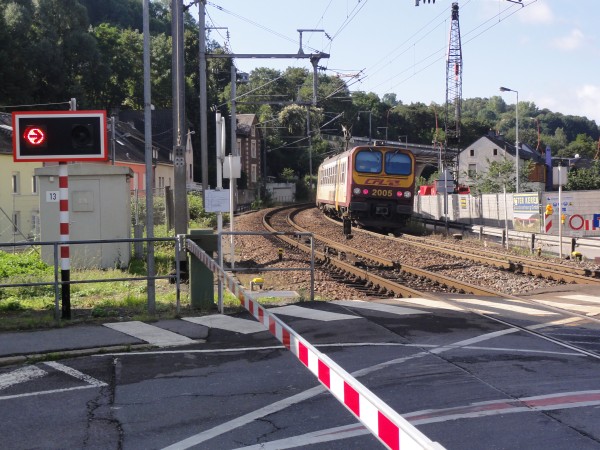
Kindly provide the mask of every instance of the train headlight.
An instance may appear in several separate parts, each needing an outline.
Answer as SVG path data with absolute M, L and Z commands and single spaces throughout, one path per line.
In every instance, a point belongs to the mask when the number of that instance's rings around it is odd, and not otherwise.
M 401 198 L 403 196 L 403 192 L 401 191 L 397 191 L 396 194 L 397 197 Z
M 353 190 L 353 192 L 356 196 L 357 195 L 361 193 L 361 189 L 359 187 L 355 187 Z
M 369 194 L 369 190 L 366 188 L 365 187 L 362 191 L 362 192 L 364 195 L 368 195 Z
M 412 195 L 410 191 L 405 191 L 404 193 L 404 197 L 408 199 L 409 197 L 410 199 Z

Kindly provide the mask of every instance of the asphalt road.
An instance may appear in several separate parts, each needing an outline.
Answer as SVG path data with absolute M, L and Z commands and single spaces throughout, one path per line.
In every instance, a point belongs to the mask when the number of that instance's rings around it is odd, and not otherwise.
M 373 449 L 383 447 L 315 378 L 300 362 L 247 314 L 221 321 L 214 315 L 212 321 L 170 321 L 151 325 L 183 337 L 180 345 L 126 352 L 113 352 L 27 364 L 0 367 L 0 447 L 14 449 L 243 449 Z M 432 440 L 449 449 L 599 449 L 600 361 L 538 335 L 546 330 L 562 337 L 568 335 L 573 345 L 584 341 L 590 351 L 600 351 L 600 329 L 584 319 L 569 320 L 545 305 L 520 305 L 499 299 L 477 299 L 470 296 L 459 296 L 450 303 L 415 299 L 382 301 L 378 306 L 362 303 L 305 303 L 277 309 L 278 316 Z M 600 297 L 563 292 L 538 299 L 600 306 Z M 534 333 L 494 321 L 493 317 L 518 321 L 519 326 L 529 327 Z M 144 342 L 143 338 L 123 335 L 133 346 Z M 464 309 L 477 308 L 490 317 L 484 317 Z M 109 333 L 124 333 L 111 327 Z

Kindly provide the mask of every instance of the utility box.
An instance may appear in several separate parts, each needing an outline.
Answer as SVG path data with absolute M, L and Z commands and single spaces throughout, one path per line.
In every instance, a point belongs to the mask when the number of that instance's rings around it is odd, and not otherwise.
M 207 266 L 192 255 L 190 255 L 189 274 L 189 278 L 191 305 L 194 308 L 207 311 L 215 308 L 214 297 L 214 274 Z M 198 246 L 212 258 L 214 258 L 214 253 L 218 251 L 218 235 L 211 229 L 190 229 L 188 232 L 188 238 L 195 242 Z
M 130 180 L 132 173 L 128 167 L 86 163 L 68 164 L 69 232 L 69 241 L 130 239 L 131 235 L 131 222 Z M 41 241 L 60 241 L 59 165 L 55 165 L 35 169 L 35 174 L 39 179 Z M 124 268 L 129 264 L 131 242 L 109 242 L 96 244 L 70 244 L 71 267 L 75 269 L 86 268 Z M 54 250 L 53 246 L 43 245 L 42 250 L 42 258 L 47 264 L 54 265 Z

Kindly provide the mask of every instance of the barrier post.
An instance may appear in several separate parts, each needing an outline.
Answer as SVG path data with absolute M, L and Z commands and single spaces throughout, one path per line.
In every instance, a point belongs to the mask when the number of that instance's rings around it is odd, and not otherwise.
M 205 311 L 215 308 L 214 299 L 214 274 L 208 267 L 196 258 L 190 257 L 189 268 L 190 268 L 189 277 L 190 301 L 193 308 Z M 210 255 L 217 251 L 217 235 L 214 234 L 212 229 L 190 229 L 187 236 L 203 250 Z

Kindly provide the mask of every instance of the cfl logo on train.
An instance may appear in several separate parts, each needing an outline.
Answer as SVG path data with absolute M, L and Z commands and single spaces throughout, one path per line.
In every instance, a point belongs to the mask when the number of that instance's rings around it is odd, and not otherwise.
M 364 182 L 365 185 L 391 186 L 393 186 L 400 187 L 401 183 L 401 180 L 397 179 L 374 178 L 373 178 L 367 178 Z

